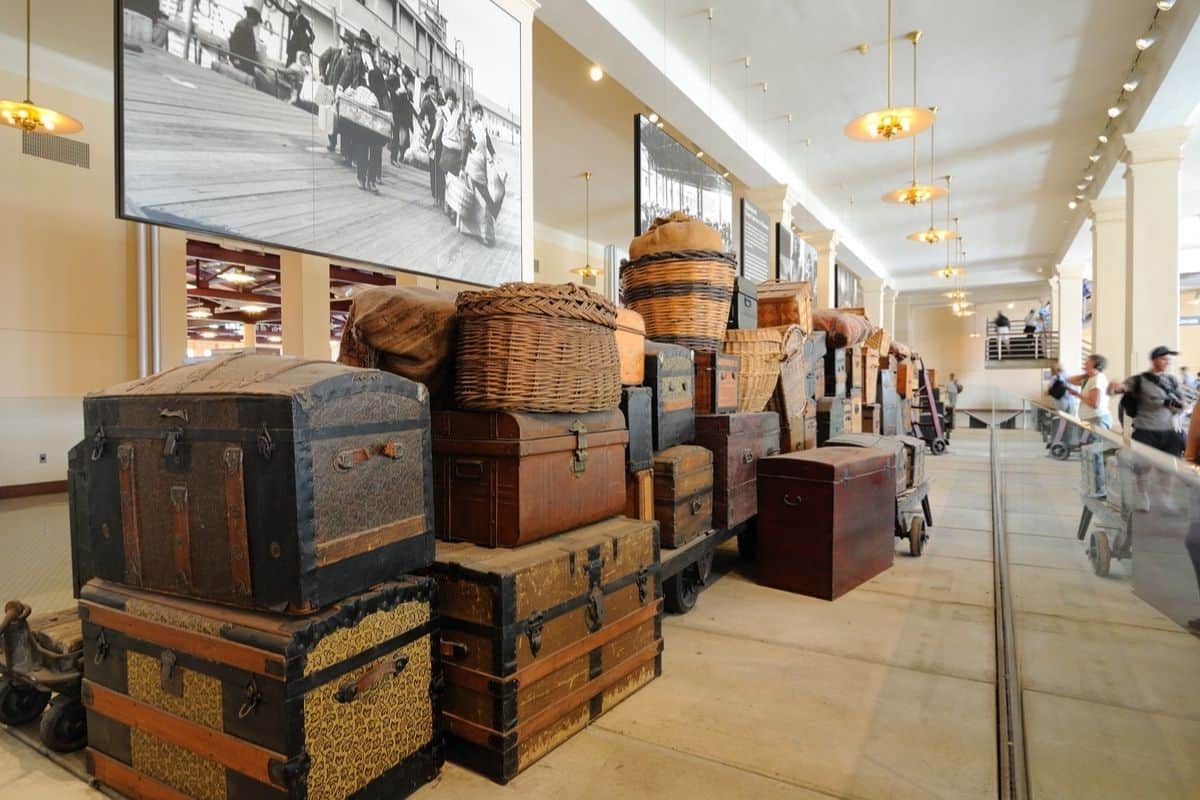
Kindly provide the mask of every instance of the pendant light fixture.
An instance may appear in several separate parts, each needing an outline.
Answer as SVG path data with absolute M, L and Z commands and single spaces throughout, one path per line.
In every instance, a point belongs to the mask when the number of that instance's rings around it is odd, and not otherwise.
M 583 266 L 574 268 L 570 271 L 586 279 L 594 279 L 602 273 L 602 268 L 590 266 L 590 180 L 592 173 L 586 170 L 583 174 L 585 181 L 585 239 L 584 262 Z
M 939 243 L 947 239 L 956 238 L 958 234 L 950 228 L 950 215 L 951 193 L 950 189 L 952 176 L 946 175 L 941 178 L 947 183 L 944 192 L 946 200 L 946 227 L 941 229 L 935 227 L 934 220 L 934 208 L 931 202 L 930 207 L 930 224 L 928 229 L 910 234 L 906 238 L 910 240 L 932 245 Z M 932 142 L 933 133 L 931 133 L 930 184 L 934 184 L 933 171 L 933 151 Z
M 945 196 L 946 191 L 934 185 L 932 179 L 933 152 L 932 147 L 932 130 L 931 132 L 931 177 L 930 184 L 919 184 L 917 178 L 917 143 L 915 137 L 912 142 L 912 179 L 909 186 L 890 192 L 882 197 L 885 202 L 899 203 L 913 206 Z M 905 35 L 913 43 L 913 102 L 915 107 L 917 94 L 917 45 L 922 35 L 922 31 L 918 30 Z M 930 115 L 935 118 L 937 106 L 929 108 Z
M 30 0 L 26 0 L 26 57 L 25 61 L 26 73 L 25 99 L 21 101 L 0 99 L 0 122 L 8 126 L 20 129 L 26 133 L 35 133 L 42 132 L 63 135 L 78 133 L 83 129 L 82 123 L 70 116 L 49 108 L 34 104 L 31 98 L 30 86 L 31 80 L 30 62 L 31 42 L 31 7 Z
M 964 270 L 956 265 L 951 257 L 950 248 L 951 238 L 945 239 L 946 247 L 946 265 L 933 273 L 937 276 L 949 280 L 953 279 L 963 274 Z M 961 237 L 957 235 L 957 217 L 955 220 L 955 234 L 956 246 L 961 247 Z
M 893 105 L 893 0 L 887 0 L 888 13 L 887 34 L 888 40 L 887 87 L 887 108 L 865 114 L 855 119 L 845 127 L 844 132 L 850 138 L 862 141 L 891 141 L 916 135 L 931 127 L 934 123 L 934 117 L 927 109 L 915 106 L 897 107 Z

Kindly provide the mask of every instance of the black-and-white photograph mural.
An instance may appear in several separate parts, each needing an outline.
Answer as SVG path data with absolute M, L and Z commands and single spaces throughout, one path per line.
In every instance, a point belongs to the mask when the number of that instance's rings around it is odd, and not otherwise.
M 649 228 L 655 218 L 677 211 L 682 211 L 701 219 L 721 234 L 726 252 L 735 252 L 732 186 L 730 182 L 647 117 L 638 115 L 635 120 L 637 167 L 637 181 L 635 235 L 639 235 Z
M 776 222 L 776 239 L 777 251 L 776 255 L 778 279 L 784 281 L 802 281 L 815 285 L 818 255 L 814 247 L 792 231 L 789 227 Z
M 452 280 L 489 285 L 521 279 L 521 33 L 518 21 L 490 0 L 116 0 L 122 39 L 118 53 L 120 212 L 124 217 L 428 274 Z
M 842 308 L 852 308 L 861 307 L 864 301 L 861 282 L 855 273 L 838 262 L 835 266 L 835 306 Z

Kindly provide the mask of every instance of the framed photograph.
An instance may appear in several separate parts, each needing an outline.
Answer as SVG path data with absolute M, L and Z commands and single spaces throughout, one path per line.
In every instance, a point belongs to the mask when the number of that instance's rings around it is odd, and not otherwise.
M 817 264 L 817 253 L 815 248 L 797 235 L 787 226 L 777 222 L 776 227 L 776 259 L 779 281 L 802 281 L 815 284 Z
M 324 0 L 114 0 L 118 217 L 481 285 L 522 279 L 521 32 L 519 21 L 490 0 L 398 0 L 390 3 L 328 2 Z
M 838 262 L 835 266 L 835 305 L 840 308 L 851 307 L 861 307 L 863 303 L 863 294 L 860 280 L 856 274 Z
M 761 209 L 743 197 L 741 203 L 741 246 L 740 250 L 741 262 L 741 275 L 757 284 L 773 278 L 770 260 L 770 234 L 771 224 L 770 217 Z
M 735 252 L 732 184 L 686 147 L 640 113 L 634 118 L 635 140 L 635 236 L 645 232 L 656 218 L 677 211 L 682 211 L 702 220 L 721 234 L 726 252 Z

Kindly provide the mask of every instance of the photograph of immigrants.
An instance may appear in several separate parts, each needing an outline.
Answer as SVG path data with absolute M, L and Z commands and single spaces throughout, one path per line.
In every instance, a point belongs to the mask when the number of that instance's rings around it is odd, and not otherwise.
M 519 22 L 489 0 L 122 0 L 117 6 L 123 36 L 117 53 L 122 216 L 293 249 L 419 272 L 452 280 L 488 285 L 521 279 L 521 64 Z

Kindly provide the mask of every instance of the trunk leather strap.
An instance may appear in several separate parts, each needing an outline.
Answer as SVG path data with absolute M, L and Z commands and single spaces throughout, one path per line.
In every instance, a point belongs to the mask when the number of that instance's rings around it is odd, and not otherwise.
M 225 448 L 224 452 L 225 478 L 224 482 L 228 552 L 232 584 L 235 593 L 244 596 L 250 596 L 252 589 L 252 582 L 248 552 L 249 548 L 245 502 L 243 452 L 241 446 L 232 445 Z
M 118 446 L 118 457 L 122 535 L 124 555 L 124 572 L 126 581 L 135 586 L 142 586 L 142 571 L 138 505 L 137 501 L 134 447 L 132 443 L 125 443 Z
M 173 562 L 178 579 L 184 588 L 190 590 L 193 584 L 190 551 L 190 538 L 188 489 L 186 485 L 175 485 L 170 487 L 169 498 L 171 511 L 172 545 Z

